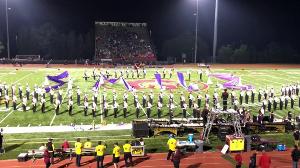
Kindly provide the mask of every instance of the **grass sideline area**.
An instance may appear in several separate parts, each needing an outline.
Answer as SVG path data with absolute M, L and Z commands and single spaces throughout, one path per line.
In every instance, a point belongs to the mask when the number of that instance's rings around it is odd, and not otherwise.
M 5 134 L 5 144 L 6 153 L 0 156 L 0 160 L 12 159 L 16 159 L 19 153 L 27 152 L 28 150 L 37 149 L 41 146 L 42 143 L 46 143 L 49 137 L 53 138 L 53 141 L 55 148 L 60 148 L 60 146 L 66 138 L 70 143 L 73 147 L 77 137 L 81 138 L 81 141 L 84 142 L 86 138 L 90 138 L 93 143 L 94 147 L 97 143 L 97 141 L 102 141 L 107 144 L 106 154 L 111 154 L 113 143 L 117 142 L 121 145 L 125 144 L 125 140 L 136 140 L 131 135 L 131 130 L 123 130 L 121 131 L 105 131 L 83 132 L 54 133 L 37 133 L 15 134 Z M 144 138 L 147 153 L 159 153 L 168 151 L 167 145 L 168 135 L 164 135 L 156 136 L 157 137 Z M 291 133 L 281 133 L 279 134 L 261 134 L 260 136 L 263 138 L 271 139 L 287 145 L 287 147 L 292 147 L 294 144 L 293 137 Z M 210 139 L 211 144 L 210 144 L 208 149 L 211 151 L 215 151 L 216 149 L 220 149 L 225 143 L 221 141 L 215 135 L 211 134 Z M 183 137 L 175 137 L 180 140 L 186 140 L 188 135 L 184 135 Z M 195 133 L 195 138 L 198 139 L 199 135 Z
M 5 107 L 4 101 L 0 102 L 0 127 L 13 126 L 37 126 L 41 125 L 46 126 L 51 124 L 54 125 L 87 124 L 91 124 L 94 119 L 91 114 L 91 109 L 89 109 L 89 115 L 85 117 L 83 114 L 83 107 L 76 105 L 76 89 L 78 85 L 82 92 L 89 93 L 89 105 L 91 105 L 91 90 L 95 82 L 91 76 L 86 83 L 83 78 L 85 68 L 68 68 L 64 69 L 54 68 L 4 68 L 0 70 L 0 81 L 9 84 L 9 88 L 13 84 L 19 84 L 23 85 L 23 93 L 25 93 L 26 82 L 30 85 L 32 91 L 35 84 L 42 86 L 46 75 L 57 75 L 67 70 L 74 80 L 73 89 L 74 108 L 72 117 L 68 115 L 67 108 L 68 98 L 66 98 L 66 85 L 60 88 L 63 90 L 63 103 L 60 109 L 60 114 L 55 116 L 54 105 L 49 104 L 49 95 L 46 93 L 46 111 L 43 115 L 40 109 L 40 105 L 38 102 L 37 112 L 33 113 L 31 109 L 25 113 L 21 111 L 15 110 L 4 111 Z M 276 91 L 276 95 L 279 95 L 281 86 L 299 82 L 300 76 L 300 69 L 246 69 L 246 67 L 239 69 L 212 69 L 212 73 L 229 73 L 241 77 L 242 83 L 253 85 L 256 90 L 268 88 L 269 89 L 273 87 Z M 133 97 L 129 92 L 128 102 L 128 106 L 129 117 L 123 119 L 122 105 L 123 107 L 123 94 L 125 89 L 122 83 L 112 85 L 108 83 L 100 88 L 99 100 L 105 87 L 107 95 L 107 102 L 112 106 L 112 90 L 115 90 L 117 94 L 117 101 L 119 104 L 119 114 L 118 118 L 113 118 L 113 109 L 109 109 L 108 116 L 110 117 L 104 119 L 104 123 L 122 123 L 120 122 L 130 123 L 135 117 L 135 108 L 133 105 Z M 150 89 L 146 86 L 155 85 L 154 74 L 157 69 L 161 74 L 163 69 L 148 68 L 146 78 L 151 82 L 140 83 L 146 88 L 138 90 L 139 102 L 141 103 L 143 94 L 149 95 Z M 203 85 L 199 80 L 197 69 L 175 68 L 176 70 L 184 73 L 187 85 L 191 83 L 198 84 L 200 89 Z M 166 74 L 168 80 L 175 84 L 177 88 L 173 90 L 175 102 L 179 103 L 180 92 L 183 92 L 187 99 L 189 92 L 177 84 L 177 76 L 175 72 L 170 80 Z M 275 114 L 277 118 L 281 118 L 287 115 L 287 112 L 291 110 L 295 116 L 299 115 L 300 109 L 296 99 L 294 109 L 290 109 L 290 102 L 287 109 L 277 110 Z M 223 90 L 216 88 L 216 84 L 222 84 L 224 81 L 215 78 L 211 78 L 213 84 L 209 86 L 208 92 L 212 100 L 212 95 L 215 90 L 221 95 Z M 152 117 L 157 118 L 156 113 L 157 109 L 156 105 L 160 89 L 156 85 L 153 90 L 154 96 L 154 104 L 152 108 Z M 246 108 L 250 109 L 253 114 L 257 114 L 259 107 L 257 103 L 257 92 L 255 98 L 255 104 L 250 104 Z M 168 119 L 168 107 L 164 103 L 162 116 Z M 181 107 L 176 107 L 174 114 L 175 117 L 181 117 Z M 100 125 L 100 107 L 98 107 L 95 123 Z M 198 92 L 193 92 L 194 98 L 200 93 L 203 97 L 207 90 L 201 90 Z M 165 90 L 164 102 L 168 101 L 169 90 Z M 187 71 L 191 71 L 191 81 L 187 81 Z M 88 76 L 92 74 L 93 68 L 87 69 Z M 144 79 L 131 79 L 131 77 L 126 81 L 130 82 Z M 206 83 L 208 77 L 203 74 L 203 82 Z M 141 118 L 147 118 L 141 109 Z M 108 69 L 113 76 L 115 69 Z M 188 108 L 188 113 L 192 114 L 192 110 Z M 107 69 L 98 69 L 97 71 L 104 71 Z M 31 99 L 27 104 L 31 107 Z M 124 70 L 122 67 L 115 70 Z M 204 103 L 202 103 L 201 109 L 203 109 Z M 18 104 L 22 105 L 19 99 Z M 237 96 L 240 93 L 236 91 Z M 18 85 L 15 89 L 18 90 Z M 83 100 L 83 95 L 80 96 Z M 12 106 L 10 102 L 10 107 Z

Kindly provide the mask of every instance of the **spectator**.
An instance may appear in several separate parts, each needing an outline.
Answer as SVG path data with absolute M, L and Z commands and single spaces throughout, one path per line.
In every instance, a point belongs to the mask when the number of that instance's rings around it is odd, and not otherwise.
M 87 140 L 84 144 L 84 148 L 92 148 L 92 143 L 88 137 Z
M 295 130 L 293 134 L 294 140 L 295 145 L 298 146 L 299 142 L 300 134 L 299 130 Z
M 270 168 L 271 162 L 271 158 L 266 154 L 264 150 L 262 151 L 262 155 L 259 160 L 259 166 L 262 168 Z
M 52 140 L 54 139 L 49 138 L 48 141 L 47 146 L 46 144 L 48 152 L 50 153 L 51 163 L 52 165 L 54 162 L 54 146 Z
M 169 160 L 172 155 L 172 158 L 176 149 L 176 144 L 177 142 L 175 138 L 174 139 L 174 135 L 171 135 L 170 139 L 168 140 L 167 144 L 169 148 L 168 155 L 167 156 L 167 160 Z
M 256 153 L 253 153 L 251 157 L 250 155 L 249 168 L 256 168 Z
M 139 141 L 141 146 L 144 146 L 145 145 L 144 142 L 143 138 L 140 138 Z
M 70 149 L 70 145 L 69 142 L 65 139 L 62 145 L 61 144 L 61 148 L 62 148 L 65 153 L 69 147 Z
M 297 145 L 294 145 L 294 148 L 291 154 L 292 159 L 293 163 L 293 168 L 298 168 L 298 163 L 300 155 L 300 152 Z
M 236 164 L 236 168 L 241 168 L 242 164 L 242 159 L 241 152 L 240 152 L 236 154 L 235 157 Z
M 182 153 L 179 148 L 180 147 L 176 147 L 176 150 L 172 159 L 172 160 L 174 167 L 175 168 L 179 168 L 180 164 L 181 156 L 182 158 Z
M 49 168 L 51 164 L 50 161 L 50 154 L 48 150 L 46 148 L 43 155 L 45 166 L 46 164 L 46 168 Z

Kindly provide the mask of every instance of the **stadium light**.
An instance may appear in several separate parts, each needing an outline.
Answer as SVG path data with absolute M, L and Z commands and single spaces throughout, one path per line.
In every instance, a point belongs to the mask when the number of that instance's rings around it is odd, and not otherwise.
M 6 0 L 5 3 L 5 7 L 6 11 L 5 9 L 6 13 L 6 27 L 7 41 L 7 56 L 9 60 L 10 58 L 10 45 L 9 36 L 9 32 L 8 17 L 8 10 L 10 10 L 11 8 L 8 9 L 8 3 L 7 5 L 8 1 Z
M 195 44 L 194 51 L 194 63 L 197 63 L 197 55 L 198 43 L 197 45 L 198 41 L 198 8 L 199 0 L 196 0 L 196 10 L 195 25 L 195 42 L 194 46 Z
M 214 31 L 213 46 L 213 57 L 212 62 L 215 63 L 216 63 L 216 57 L 217 41 L 217 31 L 218 15 L 218 1 L 220 0 L 216 0 L 215 5 L 215 10 L 214 25 Z

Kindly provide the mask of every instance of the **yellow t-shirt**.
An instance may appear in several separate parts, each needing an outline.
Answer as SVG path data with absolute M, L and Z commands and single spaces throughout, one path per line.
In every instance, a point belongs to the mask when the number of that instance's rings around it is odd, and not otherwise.
M 82 143 L 78 142 L 76 142 L 75 145 L 75 153 L 79 155 L 80 154 L 82 153 L 82 147 L 83 147 Z
M 103 156 L 105 152 L 106 148 L 106 146 L 102 145 L 98 145 L 97 147 L 96 145 L 95 151 L 97 154 L 97 156 Z
M 174 151 L 175 151 L 176 146 L 176 142 L 177 142 L 174 138 L 170 138 L 167 143 L 169 147 L 169 150 Z
M 116 157 L 120 157 L 120 147 L 119 146 L 115 146 L 113 149 L 113 153 L 115 156 Z
M 84 143 L 84 148 L 92 148 L 92 143 L 89 141 L 88 141 Z
M 123 147 L 124 152 L 131 152 L 131 145 L 129 144 L 124 144 Z

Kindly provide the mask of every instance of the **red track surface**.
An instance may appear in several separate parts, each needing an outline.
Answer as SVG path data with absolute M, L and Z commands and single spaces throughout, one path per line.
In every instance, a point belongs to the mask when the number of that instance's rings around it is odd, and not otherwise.
M 221 157 L 221 152 L 208 152 L 200 154 L 202 153 L 189 154 L 184 158 L 182 160 L 180 166 L 182 168 L 215 168 L 213 167 L 229 168 L 234 167 L 230 162 Z M 173 166 L 171 161 L 166 161 L 166 153 L 159 153 L 155 154 L 149 154 L 145 157 L 135 157 L 134 160 L 135 167 L 142 168 L 172 168 Z M 275 151 L 266 153 L 271 157 L 272 161 L 271 167 L 276 168 L 286 168 L 291 167 L 290 150 L 284 152 L 279 152 Z M 4 160 L 0 161 L 0 167 L 7 168 L 26 168 L 45 167 L 44 163 L 42 159 L 39 159 L 34 162 L 30 160 L 26 162 L 19 162 L 16 160 Z M 51 168 L 60 168 L 67 167 L 72 168 L 76 167 L 75 164 L 75 157 L 71 161 L 68 159 L 60 161 L 56 158 L 55 163 Z M 96 163 L 93 159 L 93 157 L 87 156 L 83 156 L 82 159 L 82 167 L 87 168 L 92 168 L 96 167 Z M 243 162 L 248 168 L 249 157 L 253 152 L 242 153 L 243 158 Z M 105 163 L 105 167 L 113 167 L 111 163 L 111 156 L 106 156 L 104 161 Z M 124 167 L 124 160 L 121 158 L 119 165 L 121 168 Z M 260 151 L 257 156 L 257 164 L 261 155 Z M 230 156 L 234 157 L 235 153 Z

